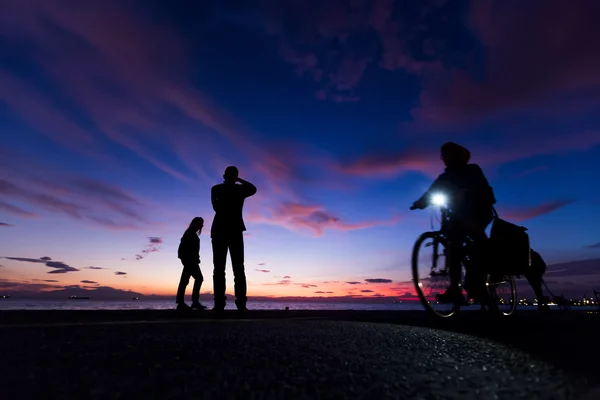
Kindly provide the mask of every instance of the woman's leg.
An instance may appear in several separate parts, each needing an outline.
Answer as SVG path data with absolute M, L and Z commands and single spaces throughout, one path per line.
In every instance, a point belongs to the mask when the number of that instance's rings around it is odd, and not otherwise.
M 199 264 L 191 265 L 189 267 L 191 274 L 194 279 L 194 283 L 192 293 L 192 303 L 199 303 L 199 297 L 201 286 L 203 282 L 203 276 L 201 272 Z
M 190 279 L 190 274 L 186 267 L 184 265 L 180 279 L 177 292 L 176 299 L 176 303 L 179 304 L 183 304 L 184 302 L 185 291 Z

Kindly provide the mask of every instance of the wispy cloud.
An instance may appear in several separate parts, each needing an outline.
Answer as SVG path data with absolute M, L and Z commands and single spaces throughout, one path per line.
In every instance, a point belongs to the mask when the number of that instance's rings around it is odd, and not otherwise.
M 394 282 L 390 279 L 380 278 L 369 278 L 364 280 L 368 283 L 390 283 Z
M 117 271 L 113 274 L 120 276 L 128 275 L 127 274 L 127 272 Z
M 85 267 L 84 269 L 99 270 L 100 270 L 109 269 L 104 267 L 91 266 L 87 266 L 89 267 Z
M 14 225 L 8 223 L 0 222 L 0 227 L 13 227 Z
M 98 282 L 89 280 L 82 280 L 79 282 L 86 284 L 98 284 Z
M 557 117 L 566 113 L 584 114 L 590 110 L 580 106 L 586 102 L 587 88 L 599 87 L 600 80 L 593 71 L 600 69 L 600 59 L 588 56 L 588 50 L 596 41 L 600 32 L 597 24 L 598 10 L 584 2 L 573 4 L 557 0 L 544 1 L 545 13 L 534 13 L 535 4 L 519 4 L 519 7 L 505 6 L 502 1 L 471 1 L 468 19 L 473 32 L 487 50 L 485 55 L 486 75 L 484 80 L 469 71 L 452 69 L 444 70 L 444 74 L 429 82 L 425 81 L 419 104 L 413 111 L 413 117 L 420 124 L 433 129 L 480 120 L 493 114 L 527 112 L 531 116 Z M 561 41 L 551 40 L 539 33 L 550 29 L 562 32 Z M 569 100 L 564 107 L 556 107 L 565 97 Z M 597 96 L 587 107 L 598 106 Z M 544 114 L 545 110 L 551 110 L 552 115 Z M 545 74 L 538 73 L 543 66 Z M 563 57 L 555 59 L 559 52 Z M 568 103 L 581 107 L 570 107 Z
M 72 172 L 60 171 L 38 160 L 31 160 L 26 163 L 21 162 L 26 156 L 16 152 L 3 155 L 4 159 L 0 166 L 0 192 L 6 201 L 0 201 L 0 209 L 21 218 L 38 217 L 38 214 L 21 208 L 7 201 L 12 201 L 26 204 L 38 211 L 62 215 L 81 222 L 116 230 L 133 230 L 145 228 L 153 224 L 144 215 L 145 205 L 140 205 L 141 201 L 133 199 L 133 195 L 125 194 L 123 190 L 99 181 L 78 177 Z
M 14 205 L 8 203 L 4 201 L 0 201 L 0 210 L 7 212 L 7 213 L 15 215 L 19 217 L 28 218 L 36 217 L 36 214 L 32 213 Z
M 325 2 L 308 0 L 304 2 L 295 2 L 283 1 L 276 4 L 266 3 L 253 12 L 259 15 L 259 26 L 278 40 L 280 57 L 292 66 L 293 72 L 299 77 L 312 80 L 317 86 L 315 97 L 320 100 L 339 103 L 360 101 L 360 96 L 356 93 L 361 87 L 361 82 L 367 69 L 375 69 L 392 70 L 401 69 L 408 73 L 417 74 L 423 70 L 437 66 L 436 60 L 430 61 L 418 61 L 412 54 L 412 47 L 406 37 L 417 37 L 430 25 L 425 16 L 441 6 L 444 2 L 428 1 L 419 2 L 415 7 L 415 12 L 403 13 L 394 12 L 394 2 L 361 2 L 345 1 Z M 428 35 L 430 43 L 434 36 Z M 333 49 L 336 56 L 332 57 Z
M 79 269 L 70 266 L 62 262 L 58 261 L 52 261 L 50 257 L 33 258 L 19 257 L 4 257 L 5 259 L 22 262 L 37 263 L 43 264 L 48 267 L 54 269 L 46 273 L 51 274 L 59 274 L 79 271 Z
M 270 271 L 271 270 L 261 269 L 255 269 L 255 271 L 265 273 L 269 273 Z
M 163 243 L 163 239 L 160 237 L 148 237 L 148 243 L 145 248 L 141 251 L 141 254 L 136 254 L 135 256 L 136 260 L 140 260 L 146 257 L 146 255 L 159 251 L 162 243 Z
M 597 243 L 587 246 L 587 248 L 594 249 L 600 249 L 600 242 L 598 243 Z
M 574 203 L 576 200 L 558 200 L 538 205 L 534 207 L 508 210 L 499 209 L 500 218 L 505 218 L 508 220 L 518 222 L 525 221 L 540 216 L 545 215 Z
M 252 222 L 270 224 L 286 227 L 293 230 L 307 230 L 312 231 L 315 236 L 321 236 L 326 229 L 330 229 L 346 231 L 364 229 L 384 225 L 393 225 L 399 221 L 398 217 L 391 218 L 379 221 L 345 222 L 341 218 L 330 213 L 324 207 L 316 205 L 310 205 L 293 202 L 285 202 L 280 204 L 275 208 L 270 211 L 272 215 L 266 216 L 259 214 L 251 214 L 248 219 Z
M 313 284 L 297 283 L 295 284 L 298 285 L 302 287 L 303 288 L 314 288 L 318 287 L 317 285 Z

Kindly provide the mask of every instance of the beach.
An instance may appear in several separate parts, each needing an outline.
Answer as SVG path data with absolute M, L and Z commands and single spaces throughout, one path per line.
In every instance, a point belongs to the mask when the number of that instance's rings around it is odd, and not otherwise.
M 524 310 L 509 319 L 497 319 L 473 313 L 465 313 L 450 321 L 435 321 L 420 311 L 327 311 L 309 310 L 287 311 L 251 311 L 242 319 L 234 312 L 228 312 L 220 319 L 207 312 L 177 313 L 171 310 L 39 311 L 0 311 L 0 364 L 3 399 L 56 398 L 119 399 L 123 398 L 284 399 L 362 399 L 598 399 L 598 375 L 600 318 L 594 313 L 556 311 L 546 315 Z

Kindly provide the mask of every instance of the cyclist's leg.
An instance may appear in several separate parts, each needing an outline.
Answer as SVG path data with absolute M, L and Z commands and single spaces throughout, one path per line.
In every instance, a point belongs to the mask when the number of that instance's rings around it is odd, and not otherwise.
M 449 268 L 450 280 L 450 285 L 445 292 L 437 295 L 436 297 L 439 302 L 453 302 L 457 300 L 464 300 L 460 284 L 461 284 L 462 261 L 463 257 L 463 239 L 464 237 L 459 230 L 449 229 L 446 233 L 448 240 L 446 250 L 447 251 L 446 255 Z
M 457 232 L 451 239 L 448 246 L 449 254 L 449 258 L 448 260 L 449 264 L 451 285 L 450 289 L 455 290 L 460 292 L 461 276 L 462 269 L 463 249 L 463 241 L 461 236 Z
M 487 274 L 486 257 L 488 252 L 487 248 L 489 244 L 485 229 L 490 221 L 486 219 L 480 219 L 476 218 L 469 221 L 465 221 L 465 229 L 472 241 L 470 249 L 471 268 L 467 272 L 468 276 L 467 279 L 468 284 L 466 288 L 470 296 L 481 302 L 487 303 L 489 299 L 488 293 L 485 284 L 486 272 Z

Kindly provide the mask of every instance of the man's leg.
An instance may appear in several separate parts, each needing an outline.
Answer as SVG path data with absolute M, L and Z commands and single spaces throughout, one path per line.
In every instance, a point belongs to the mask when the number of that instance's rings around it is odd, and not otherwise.
M 244 263 L 244 249 L 243 232 L 236 233 L 228 236 L 228 244 L 232 262 L 232 266 L 234 277 L 234 287 L 236 299 L 236 305 L 239 310 L 245 310 L 247 299 L 246 295 L 247 293 L 247 287 Z
M 180 279 L 177 292 L 176 299 L 176 303 L 179 304 L 183 304 L 184 302 L 185 291 L 190 279 L 190 274 L 188 270 L 184 265 L 182 273 Z
M 214 303 L 215 309 L 224 309 L 226 300 L 225 291 L 226 293 L 226 287 L 225 272 L 227 253 L 227 243 L 224 237 L 212 237 L 213 263 L 214 264 L 213 277 Z

